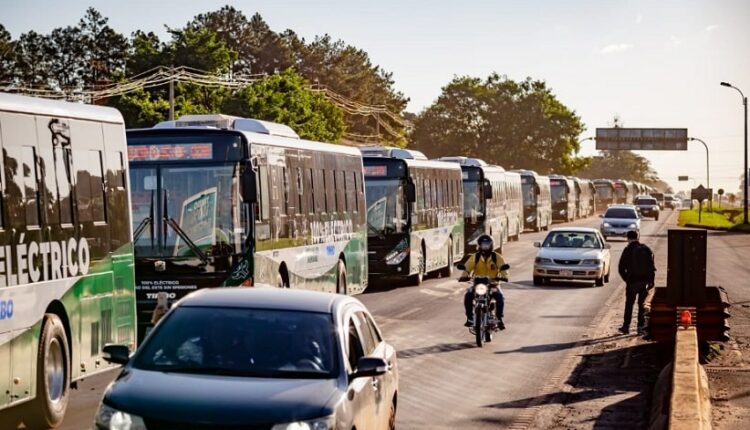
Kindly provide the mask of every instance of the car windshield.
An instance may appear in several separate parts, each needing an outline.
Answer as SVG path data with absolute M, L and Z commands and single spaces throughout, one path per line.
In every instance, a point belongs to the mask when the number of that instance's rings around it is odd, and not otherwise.
M 336 334 L 329 314 L 308 312 L 237 308 L 201 307 L 178 307 L 159 325 L 136 355 L 133 366 L 138 369 L 167 372 L 203 374 L 216 374 L 273 378 L 320 378 L 331 377 L 337 368 L 334 349 Z
M 640 205 L 656 205 L 657 203 L 655 199 L 651 198 L 639 198 L 638 200 L 637 198 L 635 204 Z
M 590 232 L 555 231 L 549 233 L 543 244 L 543 247 L 550 248 L 601 248 L 601 244 L 596 233 Z
M 367 208 L 368 232 L 369 236 L 378 236 L 383 234 L 396 233 L 401 233 L 405 229 L 407 222 L 406 208 L 403 182 L 399 179 L 369 179 L 365 180 Z
M 630 219 L 634 219 L 638 218 L 637 214 L 636 214 L 635 210 L 627 208 L 610 208 L 605 212 L 604 218 L 609 218 Z

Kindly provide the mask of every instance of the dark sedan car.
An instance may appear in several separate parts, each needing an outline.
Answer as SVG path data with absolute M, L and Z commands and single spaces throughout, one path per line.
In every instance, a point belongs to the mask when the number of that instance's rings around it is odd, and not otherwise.
M 104 351 L 109 361 L 124 364 L 122 372 L 105 392 L 94 423 L 98 429 L 235 429 L 266 430 L 394 429 L 398 386 L 395 348 L 386 343 L 368 311 L 357 299 L 341 295 L 296 290 L 227 288 L 197 291 L 178 302 L 159 323 L 132 357 L 124 345 L 106 345 Z
M 652 197 L 648 196 L 639 196 L 634 199 L 634 204 L 642 217 L 652 217 L 656 220 L 660 219 L 659 218 L 660 212 L 660 208 L 656 199 Z

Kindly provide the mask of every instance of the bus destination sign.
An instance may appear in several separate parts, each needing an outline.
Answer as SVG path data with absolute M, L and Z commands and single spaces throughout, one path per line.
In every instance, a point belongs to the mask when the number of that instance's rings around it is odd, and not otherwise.
M 192 144 L 170 144 L 140 145 L 128 146 L 128 157 L 129 161 L 166 161 L 189 160 L 209 160 L 213 158 L 212 143 L 194 143 Z
M 687 150 L 688 134 L 686 128 L 626 128 L 617 127 L 613 128 L 596 128 L 596 150 Z
M 365 176 L 387 176 L 387 166 L 383 165 L 367 165 L 363 167 L 363 172 Z

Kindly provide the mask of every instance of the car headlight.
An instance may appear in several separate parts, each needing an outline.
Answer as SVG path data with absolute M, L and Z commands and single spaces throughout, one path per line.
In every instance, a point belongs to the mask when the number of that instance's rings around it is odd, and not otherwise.
M 536 257 L 535 262 L 536 263 L 551 263 L 552 261 L 552 260 L 548 258 Z
M 480 295 L 485 295 L 487 292 L 487 285 L 483 284 L 476 284 L 474 287 L 475 294 Z
M 633 223 L 629 225 L 628 228 L 635 228 L 638 226 L 634 223 Z
M 609 228 L 611 227 L 611 224 L 607 222 L 603 222 L 602 225 L 602 227 Z
M 406 257 L 410 251 L 407 240 L 403 239 L 392 251 L 388 253 L 385 257 L 386 264 L 391 265 L 397 265 L 401 263 Z
M 602 263 L 602 261 L 598 259 L 586 259 L 582 261 L 582 264 L 587 265 L 598 265 Z
M 95 417 L 95 423 L 97 428 L 103 430 L 146 430 L 146 425 L 141 417 L 121 411 L 102 403 Z
M 334 428 L 335 424 L 335 420 L 333 416 L 326 417 L 310 420 L 287 423 L 277 424 L 272 427 L 271 430 L 330 430 Z

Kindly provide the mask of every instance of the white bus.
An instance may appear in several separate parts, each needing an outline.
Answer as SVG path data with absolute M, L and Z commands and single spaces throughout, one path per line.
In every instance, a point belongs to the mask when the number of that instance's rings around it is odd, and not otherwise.
M 10 418 L 18 416 L 16 405 L 25 407 L 22 419 L 27 429 L 56 427 L 62 422 L 67 406 L 70 388 L 77 380 L 112 368 L 102 359 L 101 348 L 110 342 L 136 347 L 134 278 L 124 124 L 120 113 L 115 109 L 0 94 L 0 145 L 2 151 L 0 211 L 0 422 L 3 428 L 17 428 Z

